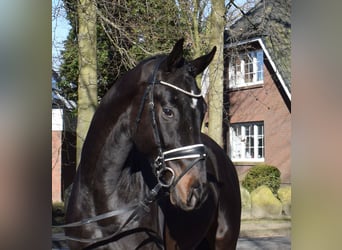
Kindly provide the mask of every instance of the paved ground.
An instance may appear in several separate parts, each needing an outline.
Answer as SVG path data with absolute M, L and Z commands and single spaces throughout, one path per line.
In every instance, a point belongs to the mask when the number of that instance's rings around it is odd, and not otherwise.
M 249 249 L 256 250 L 258 249 L 263 250 L 287 250 L 291 249 L 291 222 L 288 218 L 284 220 L 243 220 L 241 224 L 240 237 L 238 241 L 237 250 L 251 250 Z
M 252 238 L 239 238 L 237 246 L 237 250 L 290 250 L 291 248 L 291 242 L 289 237 L 256 237 Z M 64 244 L 62 245 L 54 245 L 52 249 L 53 250 L 68 250 L 68 249 Z
M 265 219 L 263 220 L 242 220 L 241 224 L 240 233 L 240 237 L 243 238 L 247 238 L 268 237 L 290 237 L 291 235 L 291 222 L 289 219 L 277 220 Z
M 290 250 L 291 248 L 291 242 L 289 237 L 258 237 L 256 238 L 240 238 L 237 245 L 237 250 L 259 250 L 257 249 L 264 250 Z
M 291 242 L 289 237 L 259 237 L 255 238 L 240 238 L 237 245 L 237 250 L 290 250 L 291 248 Z M 65 246 L 56 246 L 56 245 L 51 249 L 54 250 L 67 250 L 69 249 Z
M 291 220 L 244 220 L 241 224 L 240 238 L 239 238 L 237 246 L 237 250 L 290 250 L 291 248 Z M 65 244 L 57 245 L 59 244 L 54 244 L 52 248 L 54 250 L 67 250 Z

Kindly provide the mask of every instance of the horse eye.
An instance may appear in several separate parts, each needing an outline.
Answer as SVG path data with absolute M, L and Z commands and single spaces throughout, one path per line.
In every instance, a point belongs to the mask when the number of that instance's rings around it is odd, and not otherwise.
M 171 109 L 167 108 L 163 108 L 163 112 L 165 115 L 166 116 L 169 118 L 172 118 L 174 115 L 173 111 Z

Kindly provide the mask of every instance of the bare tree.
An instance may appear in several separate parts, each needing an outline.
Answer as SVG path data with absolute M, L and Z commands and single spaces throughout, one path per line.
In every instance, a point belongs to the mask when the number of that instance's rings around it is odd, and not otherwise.
M 79 62 L 78 95 L 78 108 L 77 131 L 77 140 L 76 144 L 77 164 L 78 165 L 82 148 L 89 126 L 91 120 L 97 106 L 97 73 L 96 50 L 96 3 L 92 0 L 79 0 L 77 7 L 79 26 L 78 34 Z
M 221 147 L 223 147 L 222 130 L 223 93 L 223 54 L 224 42 L 223 35 L 225 24 L 226 24 L 224 0 L 212 0 L 211 14 L 210 19 L 210 45 L 218 48 L 214 58 L 209 67 L 209 74 L 210 84 L 208 100 L 208 110 L 209 114 L 208 135 L 214 139 Z
M 106 67 L 116 67 L 110 70 L 117 79 L 123 71 L 133 67 L 141 59 L 154 54 L 168 52 L 175 40 L 182 36 L 186 38 L 187 49 L 190 57 L 197 57 L 214 46 L 218 47 L 217 53 L 210 67 L 210 88 L 208 97 L 209 107 L 209 133 L 222 147 L 222 125 L 224 109 L 223 104 L 223 72 L 224 68 L 223 49 L 223 35 L 225 28 L 240 16 L 245 14 L 247 8 L 253 5 L 256 0 L 244 0 L 241 5 L 237 5 L 235 1 L 213 0 L 179 0 L 162 3 L 156 0 L 147 2 L 123 0 L 118 1 L 98 0 L 83 0 L 78 2 L 76 15 L 78 20 L 76 28 L 79 54 L 78 101 L 77 155 L 79 157 L 83 141 L 98 101 L 104 91 L 97 90 L 99 81 L 99 70 L 96 65 L 99 64 L 99 46 L 96 53 L 96 38 L 99 39 L 99 29 L 101 29 L 109 41 L 110 45 L 107 49 L 112 51 L 111 62 Z M 105 77 L 106 84 L 115 82 L 115 79 L 109 80 Z M 55 11 L 55 15 L 59 14 Z

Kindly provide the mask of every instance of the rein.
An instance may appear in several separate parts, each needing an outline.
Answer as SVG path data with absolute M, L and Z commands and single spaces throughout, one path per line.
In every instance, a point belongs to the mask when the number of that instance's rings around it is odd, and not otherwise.
M 138 216 L 139 212 L 142 208 L 146 213 L 150 212 L 149 205 L 155 201 L 161 187 L 162 186 L 158 184 L 145 196 L 144 200 L 134 205 L 124 208 L 108 212 L 89 218 L 85 219 L 75 222 L 51 227 L 56 228 L 64 228 L 77 227 L 102 220 L 112 217 L 118 216 L 125 213 L 131 212 L 131 213 L 127 220 L 122 224 L 120 226 L 115 232 L 109 235 L 104 237 L 87 239 L 83 238 L 73 237 L 67 236 L 63 234 L 52 234 L 52 241 L 62 241 L 67 240 L 76 241 L 84 243 L 91 243 L 91 245 L 86 247 L 88 250 L 91 246 L 118 236 L 121 232 L 123 228 Z

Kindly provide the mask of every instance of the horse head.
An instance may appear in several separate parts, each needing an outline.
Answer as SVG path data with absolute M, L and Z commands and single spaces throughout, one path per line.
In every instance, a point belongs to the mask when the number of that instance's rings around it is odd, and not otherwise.
M 205 162 L 205 149 L 201 139 L 201 126 L 206 109 L 206 104 L 196 83 L 195 77 L 207 67 L 213 58 L 216 51 L 216 46 L 208 54 L 191 61 L 186 61 L 183 56 L 183 45 L 184 39 L 180 39 L 175 45 L 170 54 L 163 56 L 157 56 L 143 63 L 140 68 L 140 81 L 139 85 L 141 97 L 134 100 L 139 108 L 131 114 L 136 118 L 136 127 L 132 139 L 137 148 L 147 156 L 152 164 L 152 171 L 158 182 L 162 186 L 169 189 L 171 203 L 176 206 L 186 211 L 194 209 L 200 206 L 206 195 L 206 186 L 207 180 Z

